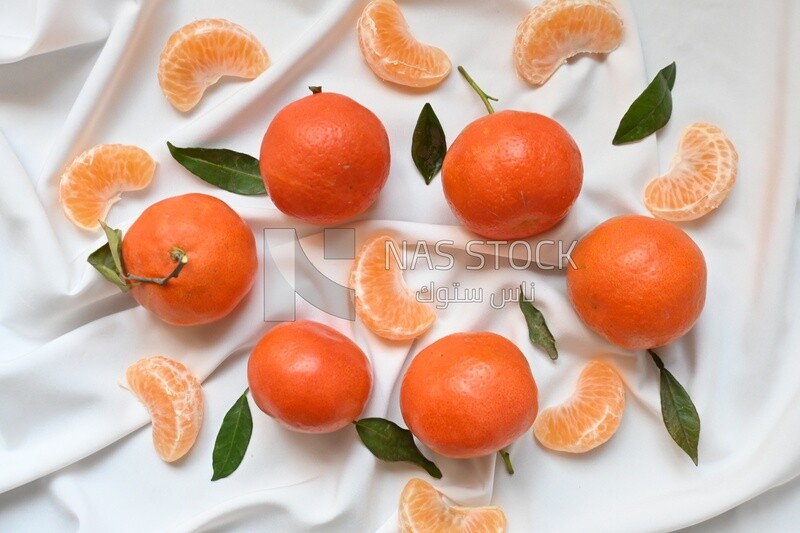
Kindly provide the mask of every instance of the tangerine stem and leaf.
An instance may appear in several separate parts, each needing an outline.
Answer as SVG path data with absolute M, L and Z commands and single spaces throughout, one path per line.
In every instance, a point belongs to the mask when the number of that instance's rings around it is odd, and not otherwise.
M 145 277 L 129 274 L 123 276 L 124 279 L 138 282 L 159 284 L 157 285 L 164 286 L 171 279 L 178 277 L 181 271 L 189 261 L 188 255 L 180 248 L 175 246 L 170 249 L 170 256 L 172 260 L 177 262 L 175 269 L 168 275 L 160 278 L 150 277 Z
M 167 141 L 168 148 L 173 158 L 191 173 L 210 184 L 233 193 L 243 195 L 266 195 L 267 193 L 260 171 L 258 159 L 250 155 L 226 149 L 190 147 L 177 147 Z
M 318 94 L 322 92 L 322 86 L 309 86 L 308 88 L 311 92 L 313 94 Z
M 100 220 L 100 224 L 104 231 L 108 242 L 93 252 L 88 256 L 87 260 L 104 278 L 118 286 L 123 292 L 127 292 L 129 287 L 125 280 L 121 259 L 121 252 L 122 234 L 121 230 L 112 228 Z
M 112 228 L 100 220 L 100 224 L 104 231 L 108 242 L 90 254 L 87 260 L 104 278 L 113 283 L 123 292 L 128 292 L 133 284 L 128 281 L 140 283 L 152 283 L 164 286 L 169 280 L 177 277 L 188 262 L 189 258 L 185 251 L 174 245 L 170 250 L 170 258 L 177 263 L 173 271 L 167 275 L 159 278 L 151 277 L 143 277 L 127 273 L 124 270 L 121 251 L 122 247 L 123 234 L 121 230 Z
M 645 90 L 637 97 L 623 116 L 611 144 L 618 145 L 628 143 L 642 139 L 662 128 L 670 120 L 672 109 L 672 102 L 671 91 L 674 86 L 676 75 L 676 63 L 673 62 L 659 72 Z
M 215 481 L 229 476 L 239 467 L 244 457 L 252 435 L 253 425 L 252 416 L 247 397 L 249 391 L 249 387 L 237 400 L 225 415 L 216 439 L 212 457 L 213 476 L 210 481 Z
M 660 372 L 660 390 L 662 417 L 667 430 L 670 435 L 679 447 L 691 458 L 695 465 L 698 465 L 698 448 L 700 432 L 700 419 L 697 411 L 687 391 L 665 367 L 659 356 L 652 350 L 647 350 L 653 359 Z
M 495 113 L 490 101 L 498 102 L 497 98 L 490 96 L 483 91 L 461 65 L 456 68 L 462 75 L 479 96 L 483 102 L 489 114 Z
M 440 479 L 442 474 L 438 467 L 421 453 L 416 444 L 412 433 L 407 429 L 402 428 L 393 422 L 382 418 L 376 417 L 372 418 L 364 418 L 354 422 L 360 439 L 370 452 L 378 459 L 389 462 L 409 462 L 424 468 L 433 478 Z
M 557 360 L 558 354 L 554 338 L 547 325 L 543 315 L 533 304 L 531 301 L 526 299 L 524 293 L 524 286 L 520 285 L 519 305 L 527 324 L 530 341 L 536 346 L 538 346 L 546 351 L 551 360 Z
M 514 471 L 513 464 L 512 464 L 509 452 L 505 449 L 498 450 L 498 452 L 504 462 L 507 471 L 509 475 L 513 475 Z
M 441 124 L 430 103 L 426 103 L 423 107 L 417 121 L 412 138 L 412 158 L 416 167 L 428 185 L 430 184 L 437 173 L 441 170 L 446 151 L 446 143 L 445 134 Z

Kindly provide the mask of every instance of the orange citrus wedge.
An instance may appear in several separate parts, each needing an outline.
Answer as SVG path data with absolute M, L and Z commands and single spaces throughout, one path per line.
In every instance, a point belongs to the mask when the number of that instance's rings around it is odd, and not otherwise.
M 503 512 L 498 506 L 468 507 L 455 505 L 451 500 L 428 483 L 415 477 L 407 483 L 401 494 L 398 516 L 401 533 L 428 533 L 453 532 L 474 533 L 505 532 L 507 521 Z
M 644 204 L 655 217 L 670 221 L 685 221 L 697 219 L 718 207 L 727 197 L 736 180 L 738 168 L 738 155 L 734 146 L 718 127 L 703 123 L 694 123 L 686 128 L 682 135 L 670 169 L 666 174 L 650 181 L 644 191 Z
M 451 70 L 451 63 L 445 52 L 439 48 L 419 42 L 411 33 L 410 28 L 398 5 L 392 0 L 373 0 L 364 9 L 357 25 L 357 31 L 361 53 L 371 70 L 381 79 L 409 87 L 428 87 L 438 84 L 447 77 Z
M 624 384 L 615 367 L 609 363 L 598 360 L 591 360 L 584 368 L 579 377 L 576 389 L 571 397 L 565 402 L 557 406 L 546 408 L 540 412 L 533 425 L 535 438 L 545 447 L 554 450 L 575 453 L 584 453 L 608 441 L 618 429 L 625 404 Z
M 580 53 L 608 53 L 614 50 L 621 44 L 623 35 L 623 22 L 612 3 L 607 0 L 547 0 L 534 8 L 523 20 L 517 28 L 514 50 L 514 58 L 517 71 L 522 78 L 533 85 L 539 86 L 546 82 L 557 69 L 571 57 Z
M 68 219 L 83 230 L 94 230 L 99 228 L 99 221 L 104 220 L 111 206 L 119 200 L 122 192 L 139 190 L 149 185 L 154 175 L 156 164 L 150 155 L 142 149 L 131 145 L 108 144 L 95 146 L 74 159 L 61 177 L 59 187 L 59 200 Z
M 417 300 L 415 293 L 408 288 L 403 279 L 401 270 L 395 259 L 391 246 L 400 254 L 401 249 L 390 235 L 378 234 L 367 240 L 357 255 L 350 276 L 350 286 L 355 292 L 355 311 L 358 316 L 370 330 L 382 337 L 393 340 L 409 340 L 417 337 L 426 331 L 437 318 L 433 308 Z
M 166 462 L 173 462 L 184 456 L 191 448 L 195 442 L 202 424 L 204 409 L 203 396 L 200 382 L 182 363 L 163 356 L 154 356 L 139 360 L 127 368 L 126 377 L 130 389 L 149 410 L 152 420 L 154 445 L 159 456 Z
M 271 65 L 267 52 L 254 35 L 239 25 L 223 19 L 201 19 L 186 25 L 175 32 L 170 36 L 161 54 L 158 72 L 159 84 L 168 101 L 179 111 L 189 111 L 199 102 L 207 87 L 213 85 L 223 76 L 233 76 L 252 80 L 266 70 Z

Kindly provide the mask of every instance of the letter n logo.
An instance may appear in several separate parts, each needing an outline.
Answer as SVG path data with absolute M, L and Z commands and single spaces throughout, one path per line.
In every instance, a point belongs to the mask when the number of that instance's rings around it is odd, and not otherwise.
M 269 228 L 264 230 L 264 321 L 270 322 L 296 321 L 296 293 L 313 306 L 331 315 L 353 321 L 355 318 L 353 290 L 328 278 L 316 268 L 305 253 L 293 228 Z M 352 259 L 355 254 L 355 230 L 351 228 L 333 228 L 324 230 L 324 259 Z

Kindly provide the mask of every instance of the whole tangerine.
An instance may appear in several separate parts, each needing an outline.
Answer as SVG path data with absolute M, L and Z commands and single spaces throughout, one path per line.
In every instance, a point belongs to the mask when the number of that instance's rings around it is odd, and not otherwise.
M 223 201 L 209 195 L 193 193 L 164 199 L 148 207 L 132 225 L 123 238 L 121 256 L 132 296 L 144 307 L 166 322 L 175 325 L 188 326 L 209 323 L 223 318 L 233 310 L 252 288 L 258 264 L 254 234 L 240 215 Z
M 600 224 L 579 241 L 571 255 L 574 268 L 568 268 L 566 278 L 569 298 L 576 312 L 587 326 L 615 345 L 627 349 L 650 349 L 667 344 L 679 338 L 692 328 L 704 307 L 706 293 L 707 271 L 703 253 L 694 241 L 683 231 L 671 223 L 641 215 L 625 215 L 612 218 Z
M 390 152 L 388 136 L 382 123 L 370 110 L 346 96 L 328 92 L 316 92 L 287 105 L 274 117 L 263 138 L 260 154 L 260 171 L 269 195 L 277 208 L 285 214 L 316 225 L 335 225 L 363 213 L 375 202 L 388 177 L 390 166 Z
M 512 443 L 529 429 L 535 420 L 538 409 L 538 390 L 527 359 L 511 341 L 502 336 L 488 332 L 453 333 L 436 341 L 419 352 L 411 362 L 402 380 L 400 394 L 400 404 L 402 416 L 410 431 L 424 444 L 441 455 L 456 458 L 467 458 L 487 455 L 498 451 Z
M 274 327 L 261 338 L 253 349 L 248 364 L 248 382 L 255 403 L 264 412 L 291 430 L 309 433 L 328 433 L 343 428 L 357 419 L 367 403 L 372 387 L 372 370 L 368 358 L 355 343 L 331 327 L 314 321 L 286 322 Z
M 553 227 L 565 217 L 576 200 L 581 189 L 583 178 L 583 165 L 580 150 L 572 137 L 561 125 L 552 119 L 536 113 L 506 110 L 493 113 L 478 119 L 466 126 L 447 151 L 442 168 L 442 181 L 445 197 L 453 212 L 462 224 L 479 235 L 494 239 L 509 239 L 526 238 L 543 232 Z

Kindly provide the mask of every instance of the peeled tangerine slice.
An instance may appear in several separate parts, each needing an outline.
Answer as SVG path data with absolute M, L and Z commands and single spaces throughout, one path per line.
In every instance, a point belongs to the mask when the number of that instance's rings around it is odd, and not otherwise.
M 87 230 L 96 230 L 100 226 L 99 221 L 104 220 L 111 206 L 119 200 L 122 192 L 144 189 L 151 181 L 155 171 L 156 163 L 147 152 L 136 146 L 113 144 L 96 146 L 78 156 L 73 161 L 61 177 L 59 187 L 59 200 L 68 219 L 80 228 Z
M 379 234 L 372 237 L 365 242 L 355 260 L 350 277 L 350 286 L 355 292 L 355 311 L 364 324 L 377 335 L 392 340 L 409 340 L 417 337 L 430 328 L 436 318 L 434 310 L 417 299 L 414 293 L 405 285 L 400 268 L 394 258 L 394 253 L 401 250 L 392 237 L 385 234 Z
M 204 411 L 203 395 L 199 380 L 181 363 L 164 356 L 154 356 L 140 360 L 128 367 L 126 377 L 130 389 L 149 410 L 152 420 L 154 445 L 159 456 L 166 462 L 173 462 L 184 456 L 192 447 L 195 442 L 202 424 Z
M 624 384 L 615 367 L 609 363 L 599 360 L 591 360 L 584 368 L 579 377 L 576 389 L 571 397 L 562 404 L 542 410 L 533 424 L 535 438 L 544 446 L 552 450 L 575 453 L 586 452 L 608 441 L 618 429 L 625 404 Z
M 420 43 L 411 33 L 409 26 L 398 6 L 393 0 L 373 0 L 364 9 L 357 25 L 358 38 L 362 55 L 371 69 L 378 77 L 387 81 L 410 87 L 428 87 L 438 84 L 448 76 L 451 70 L 451 62 L 444 51 L 436 47 Z
M 179 111 L 189 111 L 199 102 L 207 87 L 216 83 L 220 77 L 227 75 L 248 79 L 253 79 L 269 68 L 270 62 L 267 52 L 254 35 L 239 25 L 223 19 L 201 19 L 184 26 L 170 36 L 161 54 L 158 75 L 159 84 L 168 101 Z
M 695 123 L 686 128 L 682 135 L 670 170 L 664 175 L 650 181 L 644 190 L 644 204 L 655 217 L 670 221 L 687 221 L 699 218 L 718 207 L 727 197 L 736 180 L 738 169 L 738 154 L 730 140 L 714 125 L 702 123 Z
M 540 5 L 535 7 L 518 26 L 515 40 L 514 57 L 517 71 L 522 78 L 531 84 L 537 86 L 544 84 L 558 68 L 574 55 L 581 53 L 608 53 L 614 50 L 621 44 L 623 35 L 623 22 L 612 3 L 607 0 L 546 0 Z
M 415 477 L 407 483 L 401 494 L 398 516 L 401 533 L 461 533 L 483 533 L 496 532 L 501 533 L 505 531 L 507 522 L 503 512 L 498 506 L 472 507 L 457 506 L 443 494 L 428 483 Z

